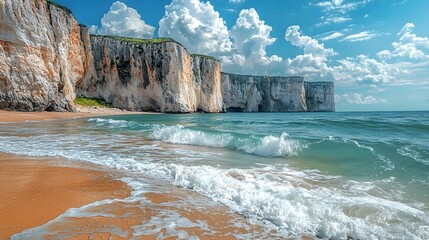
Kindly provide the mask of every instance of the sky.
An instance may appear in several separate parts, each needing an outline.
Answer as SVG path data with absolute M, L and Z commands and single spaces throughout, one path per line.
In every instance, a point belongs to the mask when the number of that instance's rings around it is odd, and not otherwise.
M 87 25 L 92 33 L 142 38 L 169 37 L 181 42 L 190 52 L 214 56 L 222 62 L 222 71 L 241 74 L 287 76 L 304 76 L 306 81 L 333 81 L 335 85 L 337 111 L 368 111 L 429 110 L 429 25 L 429 0 L 231 0 L 119 0 L 57 0 L 55 1 L 70 8 L 78 22 Z

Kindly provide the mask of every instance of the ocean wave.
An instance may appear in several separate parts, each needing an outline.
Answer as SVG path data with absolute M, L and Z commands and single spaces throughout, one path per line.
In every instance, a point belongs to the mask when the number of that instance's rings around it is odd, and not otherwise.
M 397 148 L 397 152 L 403 156 L 408 157 L 418 162 L 429 166 L 429 153 L 425 151 L 421 148 L 419 146 L 413 145 L 408 145 L 410 146 L 405 146 L 398 149 Z
M 345 188 L 338 184 L 325 184 L 324 181 L 342 181 L 335 178 L 321 178 L 320 174 L 316 174 L 313 180 L 313 172 L 298 171 L 285 167 L 279 169 L 272 166 L 267 169 L 224 169 L 205 165 L 189 166 L 170 161 L 160 161 L 149 157 L 143 157 L 137 153 L 131 155 L 111 150 L 107 151 L 101 147 L 83 147 L 74 143 L 83 141 L 87 143 L 97 140 L 88 135 L 86 139 L 79 135 L 72 139 L 64 134 L 64 141 L 51 141 L 51 136 L 33 137 L 0 137 L 0 148 L 4 151 L 21 154 L 37 156 L 52 156 L 94 163 L 130 172 L 148 174 L 157 178 L 165 179 L 178 186 L 194 190 L 226 205 L 243 215 L 255 220 L 262 220 L 270 226 L 297 236 L 304 234 L 316 235 L 324 238 L 345 239 L 349 236 L 358 239 L 385 239 L 393 239 L 403 236 L 413 239 L 428 239 L 429 231 L 423 231 L 420 226 L 429 225 L 429 218 L 425 212 L 394 199 L 387 199 L 380 196 L 375 196 L 370 193 L 376 183 L 362 183 L 358 182 L 350 183 Z M 273 142 L 274 147 L 282 145 L 282 138 L 287 141 L 287 133 L 279 137 L 266 137 L 265 143 L 261 138 L 260 146 Z M 302 184 L 306 179 L 317 184 Z M 141 191 L 138 186 L 132 186 L 135 192 Z M 401 218 L 401 222 L 396 221 Z
M 212 134 L 194 130 L 187 129 L 180 125 L 169 126 L 159 125 L 154 125 L 153 129 L 149 136 L 154 139 L 174 144 L 192 145 L 214 147 L 226 147 L 233 140 L 233 136 L 229 134 Z
M 144 124 L 132 121 L 122 120 L 117 120 L 105 118 L 89 118 L 87 121 L 91 123 L 93 123 L 97 126 L 107 127 L 112 129 L 117 128 L 127 128 L 131 129 L 142 128 L 147 127 L 147 124 Z
M 186 145 L 203 146 L 219 148 L 228 148 L 234 150 L 238 150 L 247 153 L 259 156 L 271 157 L 294 156 L 307 146 L 306 145 L 294 140 L 288 138 L 288 133 L 284 132 L 279 136 L 273 136 L 271 135 L 259 137 L 247 136 L 249 137 L 236 137 L 229 133 L 207 132 L 187 128 L 181 125 L 175 125 L 169 126 L 161 124 L 147 124 L 130 121 L 101 118 L 91 118 L 87 121 L 96 125 L 111 128 L 117 128 L 144 129 L 149 132 L 148 137 L 151 139 L 173 144 Z
M 294 156 L 298 154 L 305 146 L 298 141 L 287 139 L 288 133 L 283 133 L 278 137 L 270 135 L 258 138 L 256 137 L 239 138 L 227 133 L 211 133 L 195 130 L 188 129 L 180 125 L 167 126 L 161 125 L 155 125 L 150 135 L 151 138 L 173 144 L 192 145 L 213 147 L 222 148 L 230 148 L 254 155 L 269 157 Z
M 247 140 L 242 141 L 238 141 L 237 145 L 238 150 L 241 150 L 245 152 L 261 156 L 272 157 L 290 156 L 294 156 L 298 154 L 305 146 L 298 141 L 287 139 L 289 133 L 283 132 L 279 137 L 273 136 L 265 136 L 255 143 Z

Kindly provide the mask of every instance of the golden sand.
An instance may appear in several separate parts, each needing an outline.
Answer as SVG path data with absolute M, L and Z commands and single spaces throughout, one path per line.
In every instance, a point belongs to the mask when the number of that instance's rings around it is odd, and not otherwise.
M 0 191 L 1 195 L 0 208 L 0 239 L 4 239 L 14 234 L 29 228 L 41 225 L 57 217 L 68 209 L 82 206 L 99 200 L 113 198 L 125 198 L 130 195 L 130 188 L 123 182 L 114 180 L 105 173 L 76 168 L 49 165 L 49 161 L 37 160 L 5 154 L 0 154 Z
M 63 119 L 67 119 L 83 117 L 89 117 L 107 115 L 113 115 L 136 114 L 155 114 L 150 112 L 133 112 L 125 111 L 125 112 L 115 109 L 95 109 L 85 108 L 89 110 L 78 112 L 22 112 L 8 111 L 0 110 L 0 122 L 14 122 L 37 121 L 48 120 Z

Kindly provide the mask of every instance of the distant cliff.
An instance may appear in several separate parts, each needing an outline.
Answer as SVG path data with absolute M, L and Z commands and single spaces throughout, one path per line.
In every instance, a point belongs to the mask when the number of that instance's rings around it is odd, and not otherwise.
M 304 82 L 304 77 L 278 77 L 256 76 L 231 74 L 227 73 L 222 73 L 221 77 L 222 81 L 222 89 L 224 105 L 227 111 L 250 112 L 291 112 L 314 111 L 335 111 L 334 94 L 334 84 L 331 82 Z
M 94 68 L 91 74 L 77 85 L 78 94 L 86 97 L 103 99 L 115 107 L 138 111 L 157 111 L 175 113 L 186 113 L 199 111 L 210 112 L 222 112 L 222 98 L 220 85 L 220 61 L 199 55 L 193 56 L 180 44 L 171 39 L 144 40 L 104 36 L 91 36 L 91 43 L 94 62 Z
M 219 61 L 211 57 L 200 55 L 191 55 L 183 46 L 172 39 L 134 39 L 111 36 L 90 36 L 87 28 L 78 24 L 68 9 L 45 0 L 0 0 L 0 109 L 6 109 L 22 111 L 75 111 L 74 100 L 77 95 L 92 98 L 99 98 L 118 108 L 139 111 L 156 111 L 172 113 L 239 111 L 253 112 L 292 111 L 335 111 L 333 83 L 323 83 L 304 82 L 303 77 L 266 77 L 246 76 L 222 73 Z

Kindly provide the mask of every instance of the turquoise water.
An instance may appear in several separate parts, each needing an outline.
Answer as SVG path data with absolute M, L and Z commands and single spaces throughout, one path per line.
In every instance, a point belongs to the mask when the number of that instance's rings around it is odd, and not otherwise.
M 363 239 L 429 239 L 429 112 L 354 112 L 350 113 L 246 113 L 167 115 L 132 115 L 18 124 L 0 124 L 0 151 L 35 156 L 56 156 L 79 161 L 86 161 L 137 174 L 146 174 L 201 193 L 270 228 L 275 228 L 284 236 L 312 234 L 325 238 L 343 239 L 348 236 Z

